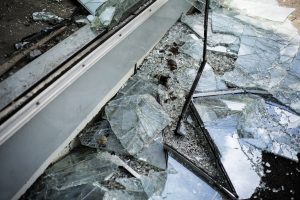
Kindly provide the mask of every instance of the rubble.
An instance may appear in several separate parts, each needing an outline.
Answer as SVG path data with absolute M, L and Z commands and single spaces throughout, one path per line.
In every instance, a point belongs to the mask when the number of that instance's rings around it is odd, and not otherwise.
M 43 11 L 39 12 L 36 12 L 32 13 L 33 20 L 35 21 L 39 21 L 48 22 L 52 24 L 56 24 L 62 22 L 64 19 L 56 15 L 51 12 Z

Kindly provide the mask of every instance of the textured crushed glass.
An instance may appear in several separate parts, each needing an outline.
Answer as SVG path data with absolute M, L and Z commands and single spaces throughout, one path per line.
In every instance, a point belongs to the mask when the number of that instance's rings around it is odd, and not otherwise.
M 140 151 L 146 144 L 148 144 L 158 137 L 162 130 L 170 123 L 170 119 L 167 113 L 163 109 L 156 101 L 151 95 L 146 94 L 144 95 L 138 95 L 126 96 L 119 99 L 113 100 L 108 104 L 105 108 L 106 117 L 110 124 L 113 131 L 116 136 L 120 141 L 123 147 L 127 150 L 129 154 L 134 155 Z
M 243 199 L 251 197 L 255 190 L 259 186 L 263 172 L 263 167 L 261 162 L 262 158 L 262 151 L 270 152 L 294 160 L 298 160 L 297 155 L 300 151 L 300 117 L 289 111 L 273 103 L 271 104 L 260 97 L 255 95 L 239 94 L 229 95 L 199 98 L 194 101 L 197 110 L 201 117 L 210 136 L 220 152 L 220 159 L 239 197 Z

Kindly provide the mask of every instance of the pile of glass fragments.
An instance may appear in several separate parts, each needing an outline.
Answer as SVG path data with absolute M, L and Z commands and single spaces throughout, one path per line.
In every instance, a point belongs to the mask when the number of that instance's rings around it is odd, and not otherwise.
M 300 55 L 299 51 L 300 37 L 288 16 L 294 9 L 281 7 L 273 0 L 226 0 L 221 3 L 213 0 L 209 16 L 208 43 L 208 62 L 198 84 L 192 106 L 203 123 L 204 133 L 210 140 L 227 177 L 232 185 L 229 189 L 241 199 L 254 198 L 253 194 L 260 188 L 265 187 L 262 179 L 272 168 L 271 164 L 262 160 L 266 152 L 298 162 L 300 149 Z M 48 169 L 40 179 L 33 192 L 27 193 L 27 199 L 183 199 L 224 199 L 221 195 L 171 157 L 166 158 L 163 147 L 162 129 L 173 129 L 183 103 L 197 72 L 198 64 L 201 59 L 203 41 L 203 15 L 199 14 L 182 15 L 181 21 L 175 24 L 168 33 L 149 54 L 139 70 L 106 106 L 104 117 L 89 125 L 79 136 L 81 144 L 95 150 L 79 150 L 71 153 Z M 125 7 L 118 7 L 117 2 L 112 0 L 97 11 L 101 25 L 109 24 L 112 20 L 111 14 Z M 212 166 L 202 153 L 206 151 L 206 147 L 197 146 L 196 160 L 208 168 Z M 198 8 L 203 9 L 201 1 L 193 2 Z M 176 140 L 177 148 L 183 139 Z M 273 188 L 277 193 L 281 188 Z M 193 155 L 184 155 L 192 159 Z M 198 141 L 187 141 L 191 143 Z

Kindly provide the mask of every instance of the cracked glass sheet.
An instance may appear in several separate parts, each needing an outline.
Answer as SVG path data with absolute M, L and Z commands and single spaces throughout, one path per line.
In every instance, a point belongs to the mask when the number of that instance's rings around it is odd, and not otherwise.
M 86 199 L 90 199 L 101 198 L 107 190 L 107 189 L 101 186 L 100 182 L 109 178 L 118 171 L 118 166 L 122 165 L 121 160 L 116 156 L 114 156 L 106 152 L 94 153 L 86 151 L 77 151 L 71 153 L 47 169 L 39 181 L 39 187 L 35 190 L 29 193 L 29 199 L 79 199 L 77 200 Z
M 97 9 L 95 13 L 96 16 L 92 22 L 92 27 L 93 27 L 99 30 L 99 29 L 103 29 L 107 27 L 111 27 L 121 22 L 121 20 L 125 17 L 131 13 L 127 13 L 137 4 L 142 1 L 140 0 L 108 0 L 99 7 Z
M 177 199 L 184 200 L 191 200 L 191 199 L 195 200 L 199 199 L 200 200 L 219 200 L 223 199 L 219 193 L 198 177 L 181 164 L 171 157 L 169 155 L 168 162 L 168 169 L 167 180 L 165 186 L 161 195 L 157 196 L 157 195 L 152 197 L 151 200 L 173 200 Z
M 221 4 L 223 5 L 230 8 L 239 10 L 244 14 L 253 17 L 257 17 L 262 18 L 268 20 L 280 22 L 284 22 L 287 18 L 295 9 L 294 8 L 280 7 L 276 1 L 271 2 L 271 1 L 267 2 L 263 2 L 260 0 L 226 0 Z
M 220 76 L 216 75 L 211 67 L 207 62 L 200 78 L 200 80 L 196 88 L 196 92 L 205 92 L 214 91 L 225 90 L 228 88 L 227 87 L 223 81 L 221 80 Z M 197 69 L 191 68 L 190 69 L 186 69 L 176 72 L 176 78 L 181 87 L 186 90 L 190 90 L 190 87 L 193 82 L 195 78 L 197 73 Z
M 163 109 L 150 94 L 145 95 L 138 95 L 126 96 L 119 99 L 113 100 L 107 105 L 105 109 L 106 117 L 110 124 L 113 131 L 116 136 L 120 141 L 123 147 L 127 150 L 130 155 L 135 155 L 147 145 L 160 135 L 162 130 L 169 124 L 171 120 L 167 113 Z
M 93 148 L 97 148 L 111 152 L 113 152 L 119 155 L 128 155 L 127 151 L 124 148 L 113 132 L 107 120 L 103 120 L 94 124 L 90 127 L 86 129 L 80 134 L 79 138 L 82 145 L 87 146 Z
M 293 78 L 294 75 L 288 72 L 293 68 L 293 61 L 297 54 L 300 42 L 299 35 L 295 33 L 294 34 L 292 28 L 289 31 L 277 33 L 273 31 L 275 26 L 270 27 L 265 30 L 263 30 L 261 25 L 257 28 L 235 18 L 230 13 L 226 12 L 221 13 L 220 11 L 212 13 L 212 23 L 213 31 L 232 34 L 240 37 L 241 43 L 238 55 L 238 58 L 235 63 L 235 67 L 232 71 L 225 73 L 222 79 L 227 83 L 234 86 L 244 88 L 259 88 L 267 91 L 280 101 L 298 112 L 300 111 L 299 106 L 300 108 L 299 88 L 296 86 L 300 83 L 298 78 Z M 242 18 L 240 14 L 238 18 Z
M 95 15 L 97 8 L 99 8 L 103 3 L 107 1 L 108 0 L 78 0 L 80 4 L 81 4 L 93 15 Z
M 223 47 L 222 49 L 226 48 L 226 52 L 230 53 L 237 54 L 239 49 L 239 38 L 233 35 L 217 33 L 213 33 L 211 27 L 211 15 L 209 15 L 208 30 L 208 44 L 211 48 L 211 51 L 215 49 L 211 47 Z M 204 19 L 203 15 L 197 14 L 193 14 L 195 15 L 182 15 L 181 20 L 184 23 L 189 27 L 202 39 L 204 38 Z
M 262 156 L 262 151 L 267 151 L 297 161 L 297 155 L 300 151 L 300 117 L 273 104 L 269 104 L 260 97 L 254 95 L 238 94 L 234 95 L 228 95 L 199 98 L 194 101 L 195 106 L 204 123 L 205 127 L 208 131 L 210 136 L 218 148 L 220 155 L 220 159 L 239 197 L 243 199 L 251 197 L 255 190 L 259 185 L 263 175 Z

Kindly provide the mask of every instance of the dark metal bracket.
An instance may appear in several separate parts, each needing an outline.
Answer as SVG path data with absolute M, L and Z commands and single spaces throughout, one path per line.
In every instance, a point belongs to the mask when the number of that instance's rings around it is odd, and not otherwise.
M 197 86 L 203 71 L 207 61 L 207 40 L 208 22 L 208 18 L 209 10 L 210 0 L 206 0 L 205 7 L 204 26 L 204 35 L 203 52 L 201 64 L 194 81 L 188 94 L 186 98 L 186 100 L 182 109 L 181 116 L 180 114 L 179 119 L 175 130 L 175 134 L 182 135 L 183 135 L 181 132 L 182 121 L 185 116 L 190 103 L 193 97 L 193 95 Z

